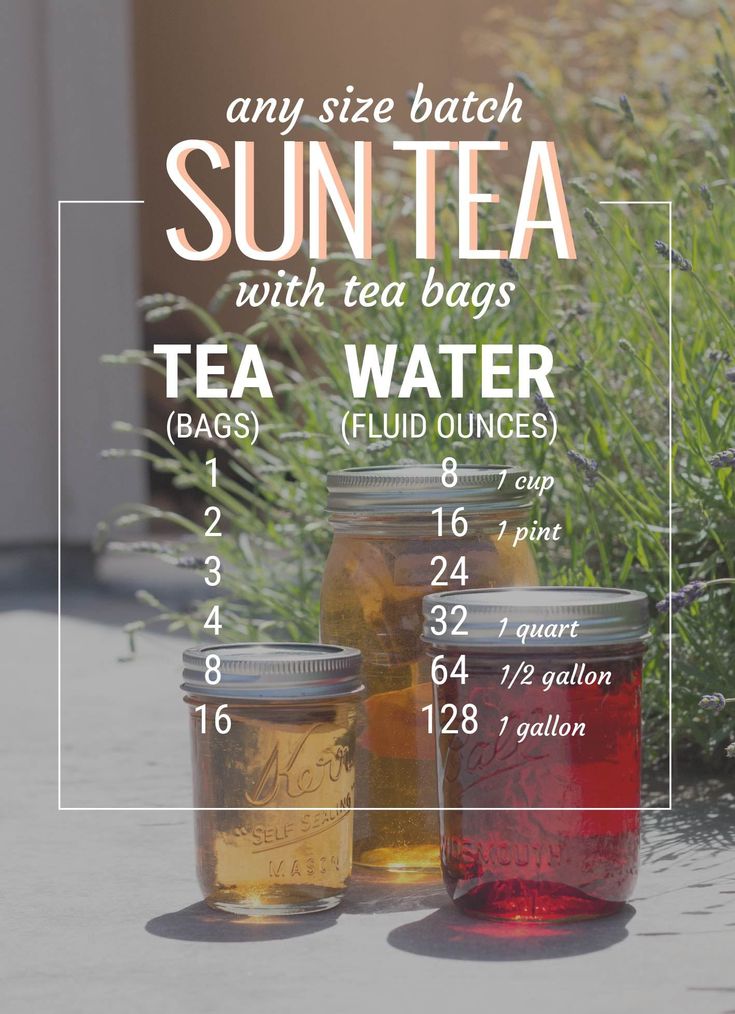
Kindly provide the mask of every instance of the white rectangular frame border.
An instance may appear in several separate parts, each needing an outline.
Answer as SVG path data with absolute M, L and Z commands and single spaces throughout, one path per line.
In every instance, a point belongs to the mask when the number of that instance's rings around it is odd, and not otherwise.
M 93 806 L 63 806 L 61 772 L 62 742 L 61 707 L 62 680 L 61 675 L 61 586 L 62 582 L 61 555 L 61 210 L 63 205 L 88 204 L 120 204 L 141 205 L 144 200 L 58 200 L 57 205 L 57 808 L 59 812 L 243 812 L 251 810 L 260 811 L 258 807 L 129 806 L 123 807 Z M 407 808 L 385 807 L 355 807 L 354 811 L 367 812 L 448 812 L 465 809 L 477 812 L 668 812 L 673 809 L 673 650 L 672 644 L 673 615 L 669 607 L 668 618 L 668 729 L 669 740 L 668 763 L 668 806 L 622 807 L 480 807 L 464 808 L 416 807 Z M 673 589 L 673 343 L 672 335 L 673 315 L 673 213 L 671 200 L 646 201 L 598 201 L 601 206 L 665 206 L 668 211 L 668 247 L 669 253 L 668 302 L 668 516 L 669 595 Z M 267 807 L 271 812 L 306 811 L 322 811 L 325 807 Z

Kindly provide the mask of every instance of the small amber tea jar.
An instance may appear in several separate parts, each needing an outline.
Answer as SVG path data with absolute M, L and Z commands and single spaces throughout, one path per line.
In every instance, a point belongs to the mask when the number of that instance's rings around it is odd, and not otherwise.
M 528 526 L 529 505 L 526 474 L 514 468 L 462 466 L 448 458 L 443 465 L 387 466 L 341 470 L 328 475 L 328 507 L 334 538 L 324 573 L 321 598 L 321 636 L 326 640 L 355 645 L 362 652 L 366 702 L 357 740 L 357 792 L 361 805 L 355 821 L 355 861 L 362 866 L 399 875 L 438 871 L 439 859 L 434 746 L 422 708 L 431 701 L 431 683 L 422 671 L 422 599 L 428 593 L 439 588 L 532 584 L 538 579 L 529 541 L 515 538 L 517 527 Z
M 362 690 L 358 650 L 323 644 L 247 643 L 196 647 L 184 652 L 184 691 L 190 714 L 198 876 L 206 902 L 214 908 L 245 915 L 288 915 L 329 909 L 341 901 L 351 870 L 354 793 L 354 750 L 356 703 Z
M 461 912 L 475 917 L 539 921 L 583 919 L 615 912 L 630 897 L 637 875 L 640 821 L 641 739 L 641 670 L 649 616 L 647 597 L 642 593 L 615 588 L 502 588 L 426 596 L 424 636 L 434 691 L 433 725 L 437 747 L 443 876 L 449 893 Z

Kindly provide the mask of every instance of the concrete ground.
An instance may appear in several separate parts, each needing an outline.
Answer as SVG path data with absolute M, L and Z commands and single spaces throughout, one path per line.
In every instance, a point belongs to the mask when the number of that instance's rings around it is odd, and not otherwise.
M 473 922 L 455 913 L 441 885 L 381 886 L 357 879 L 342 909 L 319 915 L 262 923 L 235 920 L 210 912 L 201 904 L 195 878 L 191 813 L 168 811 L 57 810 L 57 633 L 54 590 L 42 575 L 36 586 L 5 580 L 0 597 L 4 682 L 0 763 L 5 776 L 1 951 L 3 1012 L 203 1014 L 246 1010 L 268 1014 L 382 1010 L 547 1012 L 705 1014 L 735 1013 L 735 833 L 732 794 L 677 802 L 673 812 L 650 815 L 646 821 L 640 881 L 631 904 L 618 916 L 593 922 L 534 929 Z M 180 643 L 162 635 L 145 635 L 136 658 L 128 662 L 119 624 L 140 614 L 124 575 L 111 584 L 65 589 L 62 628 L 62 804 L 66 807 L 173 807 L 191 804 L 186 717 L 178 689 Z

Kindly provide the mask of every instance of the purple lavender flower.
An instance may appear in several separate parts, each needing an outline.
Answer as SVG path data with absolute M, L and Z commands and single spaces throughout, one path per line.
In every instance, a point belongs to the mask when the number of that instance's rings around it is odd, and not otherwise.
M 705 182 L 699 186 L 699 192 L 708 210 L 713 210 L 714 204 L 710 188 Z
M 717 453 L 708 459 L 711 466 L 717 470 L 724 468 L 735 466 L 735 447 L 733 447 Z
M 725 372 L 725 377 L 728 382 L 735 384 L 735 367 L 730 367 Z
M 630 122 L 634 122 L 635 118 L 627 95 L 621 94 L 619 97 L 619 104 L 626 120 Z
M 704 710 L 710 710 L 716 712 L 716 713 L 724 709 L 727 701 L 723 694 L 719 693 L 712 693 L 703 695 L 699 702 L 699 706 Z
M 540 94 L 534 83 L 529 76 L 521 72 L 517 72 L 515 75 L 515 79 L 530 92 L 540 98 Z
M 191 555 L 186 555 L 176 558 L 174 558 L 173 561 L 177 567 L 184 569 L 200 569 L 204 568 L 205 564 L 204 558 L 198 557 Z
M 584 472 L 585 484 L 592 488 L 599 478 L 598 472 L 599 466 L 597 461 L 585 456 L 574 450 L 568 450 L 567 453 L 569 459 L 579 468 Z
M 599 236 L 603 235 L 603 228 L 596 216 L 587 207 L 583 211 L 583 216 L 595 233 Z
M 539 412 L 544 415 L 547 419 L 551 419 L 553 417 L 553 413 L 551 407 L 546 399 L 537 391 L 534 395 L 535 404 Z
M 707 588 L 707 582 L 696 580 L 686 584 L 676 592 L 673 592 L 657 603 L 656 607 L 659 612 L 666 612 L 677 613 L 690 605 L 703 594 L 704 594 Z
M 676 250 L 670 247 L 664 242 L 660 240 L 656 240 L 654 244 L 656 251 L 663 257 L 670 261 L 672 265 L 685 272 L 692 270 L 692 263 Z
M 517 271 L 509 259 L 501 259 L 499 262 L 501 269 L 512 279 L 516 280 L 520 277 Z

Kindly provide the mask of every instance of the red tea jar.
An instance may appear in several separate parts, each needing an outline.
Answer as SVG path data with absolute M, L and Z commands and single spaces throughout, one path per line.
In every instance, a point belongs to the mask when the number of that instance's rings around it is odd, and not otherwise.
M 637 876 L 640 822 L 641 670 L 649 616 L 647 597 L 640 592 L 595 588 L 515 588 L 437 593 L 424 598 L 424 635 L 434 687 L 432 723 L 437 749 L 442 871 L 449 894 L 462 913 L 475 917 L 535 921 L 582 919 L 613 913 L 629 898 Z

